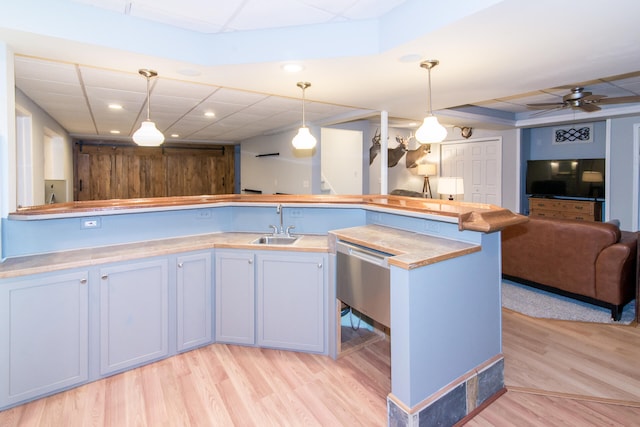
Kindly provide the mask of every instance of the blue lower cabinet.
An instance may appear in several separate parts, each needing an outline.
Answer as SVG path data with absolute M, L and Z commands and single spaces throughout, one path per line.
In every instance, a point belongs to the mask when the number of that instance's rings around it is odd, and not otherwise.
M 4 408 L 86 382 L 88 378 L 88 295 L 88 272 L 78 272 L 32 276 L 25 280 L 0 280 L 0 410 Z
M 100 268 L 100 375 L 107 375 L 165 357 L 169 355 L 168 339 L 169 311 L 168 263 L 167 258 Z
M 215 341 L 221 343 L 255 345 L 255 290 L 254 253 L 250 251 L 236 250 L 216 250 L 215 275 Z
M 177 351 L 180 352 L 208 344 L 212 342 L 212 289 L 213 285 L 211 261 L 211 252 L 205 252 L 182 255 L 178 256 L 176 262 L 176 321 Z
M 291 350 L 322 353 L 326 352 L 326 320 L 327 254 L 278 252 L 257 254 L 257 342 L 259 346 Z

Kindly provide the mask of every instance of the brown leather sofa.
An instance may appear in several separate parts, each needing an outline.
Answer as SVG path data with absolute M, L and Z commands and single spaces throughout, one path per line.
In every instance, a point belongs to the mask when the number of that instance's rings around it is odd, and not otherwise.
M 617 224 L 546 218 L 530 218 L 528 222 L 507 227 L 502 232 L 502 270 L 503 278 L 558 293 L 611 309 L 612 319 L 619 320 L 623 306 L 635 297 L 636 273 L 637 233 L 621 233 Z

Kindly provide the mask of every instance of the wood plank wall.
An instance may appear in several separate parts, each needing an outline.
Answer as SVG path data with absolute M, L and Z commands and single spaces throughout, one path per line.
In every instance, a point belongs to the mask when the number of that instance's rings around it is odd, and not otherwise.
M 79 142 L 74 143 L 74 197 L 75 201 L 197 195 L 230 194 L 234 192 L 234 150 L 233 146 L 213 145 L 191 145 L 148 147 L 141 147 L 123 143 L 97 142 Z

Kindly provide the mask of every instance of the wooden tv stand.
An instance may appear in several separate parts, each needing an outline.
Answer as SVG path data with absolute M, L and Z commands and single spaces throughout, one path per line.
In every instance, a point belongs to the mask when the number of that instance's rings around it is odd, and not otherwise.
M 602 202 L 591 200 L 573 200 L 549 198 L 529 198 L 529 217 L 546 217 L 570 219 L 589 221 L 602 221 Z

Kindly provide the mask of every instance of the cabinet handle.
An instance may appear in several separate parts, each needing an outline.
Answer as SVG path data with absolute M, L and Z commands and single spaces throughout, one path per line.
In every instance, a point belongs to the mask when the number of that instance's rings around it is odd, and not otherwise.
M 105 280 L 109 277 L 107 276 L 109 275 L 105 274 L 101 276 L 101 279 Z
M 322 263 L 318 263 L 317 267 L 320 268 L 322 268 L 323 264 Z
M 178 263 L 178 268 L 182 268 L 183 267 L 183 263 L 181 262 Z
M 81 279 L 80 282 L 81 284 L 85 284 L 87 283 L 87 279 L 85 278 Z
M 252 259 L 248 259 L 248 263 L 251 264 L 253 263 L 253 260 Z

